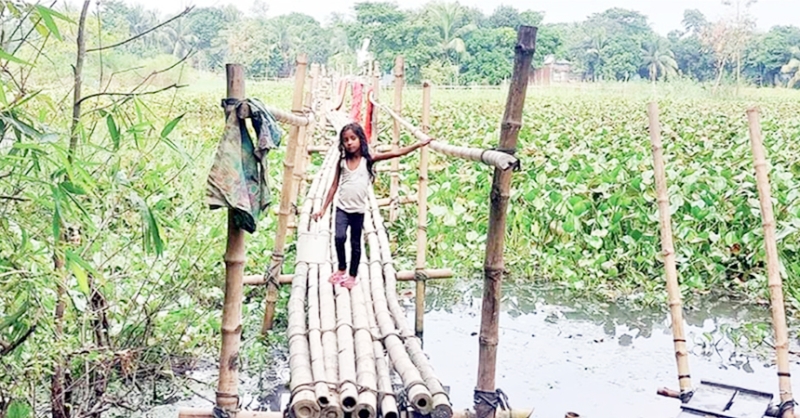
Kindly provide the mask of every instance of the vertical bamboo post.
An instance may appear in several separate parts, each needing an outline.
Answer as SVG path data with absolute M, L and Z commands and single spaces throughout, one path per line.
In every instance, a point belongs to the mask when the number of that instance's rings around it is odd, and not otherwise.
M 402 93 L 404 82 L 404 60 L 403 56 L 397 56 L 394 68 L 394 87 L 395 91 L 394 102 L 394 110 L 397 115 L 402 115 Z M 396 221 L 397 217 L 399 180 L 399 162 L 396 158 L 391 160 L 391 167 L 390 200 L 391 202 L 389 218 L 392 223 Z M 396 152 L 399 148 L 400 130 L 400 122 L 394 117 L 393 126 L 392 150 Z
M 490 196 L 491 202 L 484 268 L 484 285 L 479 343 L 479 361 L 477 385 L 475 391 L 475 409 L 477 418 L 494 418 L 495 406 L 481 399 L 494 395 L 501 286 L 505 267 L 503 259 L 506 219 L 512 171 L 495 168 Z M 537 28 L 529 26 L 520 26 L 516 45 L 513 72 L 501 128 L 501 132 L 498 150 L 510 153 L 515 152 L 521 123 L 531 63 L 535 48 Z
M 748 108 L 747 113 L 750 137 L 763 223 L 769 289 L 776 350 L 782 418 L 795 417 L 794 413 L 790 374 L 790 366 L 788 352 L 788 334 L 779 266 L 779 260 L 776 239 L 775 225 L 765 151 L 763 146 L 759 112 L 757 108 Z
M 228 412 L 234 412 L 238 410 L 238 360 L 241 335 L 241 319 L 243 288 L 242 284 L 245 260 L 245 231 L 235 226 L 233 210 L 228 211 L 228 235 L 224 260 L 226 269 L 225 280 L 225 288 L 222 324 L 221 328 L 222 342 L 220 357 L 218 386 L 216 393 L 216 406 Z M 227 92 L 227 98 L 245 99 L 245 92 L 244 71 L 242 66 L 238 64 L 226 64 Z M 231 112 L 235 111 L 233 106 L 226 106 L 225 110 L 226 116 Z
M 372 89 L 375 100 L 378 101 L 379 96 L 380 84 L 380 74 L 381 76 L 380 66 L 378 61 L 373 61 L 373 72 Z M 376 143 L 378 136 L 378 117 L 379 113 L 376 108 L 373 112 L 372 125 L 370 142 L 374 144 Z
M 418 195 L 417 247 L 416 262 L 415 320 L 415 333 L 417 337 L 422 338 L 424 329 L 425 292 L 426 282 L 420 274 L 426 267 L 427 227 L 427 191 L 429 147 L 422 147 L 420 151 Z M 423 81 L 422 112 L 422 132 L 428 134 L 430 130 L 430 116 L 431 86 L 428 81 Z
M 658 207 L 660 218 L 661 244 L 664 261 L 667 288 L 672 324 L 673 337 L 681 396 L 686 396 L 691 393 L 692 389 L 682 314 L 682 305 L 676 266 L 676 260 L 670 221 L 670 212 L 665 170 L 658 106 L 656 102 L 651 102 L 648 107 L 649 126 L 651 141 Z
M 300 195 L 301 187 L 305 180 L 306 167 L 306 163 L 309 158 L 308 145 L 313 134 L 314 126 L 313 122 L 308 125 L 300 128 L 298 136 L 298 148 L 295 153 L 295 164 L 293 169 L 292 186 L 292 194 L 290 200 L 291 204 L 297 206 L 297 200 Z M 317 67 L 313 63 L 309 77 L 309 87 L 308 91 L 304 92 L 303 107 L 303 111 L 312 111 L 313 103 L 313 98 Z M 297 211 L 295 211 L 295 215 L 289 225 L 290 232 L 297 224 Z
M 278 224 L 267 282 L 266 306 L 262 326 L 262 335 L 272 328 L 274 316 L 275 305 L 278 295 L 279 277 L 283 263 L 287 229 L 290 215 L 293 180 L 293 175 L 298 138 L 300 130 L 298 126 L 291 126 L 284 161 L 284 169 L 278 220 Z M 307 58 L 305 54 L 299 54 L 296 61 L 296 70 L 292 109 L 292 113 L 301 113 L 303 104 L 303 88 L 306 75 Z

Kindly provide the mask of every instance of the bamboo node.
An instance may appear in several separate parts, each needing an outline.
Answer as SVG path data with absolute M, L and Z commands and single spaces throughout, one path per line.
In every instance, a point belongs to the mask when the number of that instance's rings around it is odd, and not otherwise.
M 498 344 L 498 340 L 499 339 L 495 338 L 488 337 L 481 335 L 479 338 L 479 340 L 482 345 L 493 346 L 497 346 Z

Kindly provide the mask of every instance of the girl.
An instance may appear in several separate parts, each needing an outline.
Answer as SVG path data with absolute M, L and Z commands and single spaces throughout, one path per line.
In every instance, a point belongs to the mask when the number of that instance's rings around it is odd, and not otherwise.
M 343 127 L 339 136 L 339 148 L 341 156 L 332 184 L 322 208 L 311 216 L 315 221 L 319 220 L 335 197 L 335 244 L 338 262 L 338 269 L 328 281 L 334 284 L 339 284 L 349 289 L 355 284 L 361 253 L 361 240 L 364 215 L 367 208 L 368 188 L 374 179 L 373 166 L 375 162 L 404 156 L 429 143 L 430 139 L 393 151 L 371 155 L 369 150 L 365 133 L 359 123 L 352 123 Z M 346 263 L 345 254 L 346 229 L 350 226 L 351 265 L 345 278 Z

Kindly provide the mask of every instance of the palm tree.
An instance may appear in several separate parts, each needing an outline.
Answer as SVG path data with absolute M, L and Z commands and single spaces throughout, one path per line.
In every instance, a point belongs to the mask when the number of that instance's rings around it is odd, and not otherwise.
M 646 43 L 642 49 L 643 58 L 643 62 L 642 66 L 648 69 L 651 82 L 655 83 L 658 76 L 660 75 L 665 77 L 676 74 L 678 66 L 673 52 L 662 42 L 659 40 Z
M 464 15 L 464 9 L 459 3 L 436 3 L 429 9 L 432 15 L 433 23 L 437 30 L 440 38 L 440 48 L 445 59 L 450 59 L 450 52 L 454 52 L 457 57 L 461 57 L 466 56 L 466 46 L 463 37 L 470 32 L 476 29 L 476 25 L 472 23 L 459 27 Z
M 800 47 L 795 46 L 790 48 L 791 57 L 788 63 L 781 68 L 781 72 L 785 74 L 793 74 L 791 79 L 787 82 L 787 88 L 791 88 L 797 85 L 800 81 Z
M 593 81 L 597 81 L 597 74 L 604 61 L 604 50 L 608 44 L 608 40 L 605 33 L 605 30 L 601 29 L 591 36 L 586 38 L 583 43 L 584 52 L 586 57 L 586 62 L 588 66 L 588 71 L 591 75 Z

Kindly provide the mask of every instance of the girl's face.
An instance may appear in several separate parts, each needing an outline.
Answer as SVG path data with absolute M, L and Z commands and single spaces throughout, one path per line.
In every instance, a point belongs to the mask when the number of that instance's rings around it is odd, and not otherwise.
M 352 154 L 356 153 L 360 148 L 360 140 L 356 134 L 355 134 L 350 128 L 343 133 L 343 142 L 344 148 L 347 153 Z

